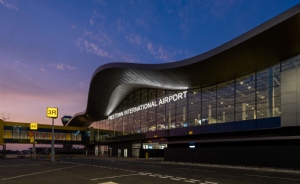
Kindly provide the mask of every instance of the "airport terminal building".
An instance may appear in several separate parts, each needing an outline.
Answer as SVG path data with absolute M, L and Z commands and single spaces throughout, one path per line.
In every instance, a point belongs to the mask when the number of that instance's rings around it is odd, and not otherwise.
M 289 10 L 260 25 L 246 33 L 212 50 L 192 58 L 176 62 L 161 64 L 112 63 L 101 66 L 95 71 L 91 80 L 86 111 L 75 115 L 68 123 L 69 126 L 89 127 L 91 139 L 90 146 L 93 147 L 96 155 L 108 152 L 109 156 L 133 157 L 148 157 L 163 156 L 166 161 L 238 165 L 268 167 L 279 167 L 300 169 L 300 33 L 300 4 Z

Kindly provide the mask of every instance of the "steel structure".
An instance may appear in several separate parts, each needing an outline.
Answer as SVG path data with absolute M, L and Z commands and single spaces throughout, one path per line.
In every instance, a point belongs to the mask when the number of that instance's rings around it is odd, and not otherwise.
M 191 58 L 176 62 L 161 64 L 145 64 L 123 63 L 112 63 L 101 66 L 95 71 L 91 79 L 86 110 L 84 112 L 78 113 L 68 122 L 67 126 L 88 127 L 92 122 L 106 119 L 115 110 L 120 103 L 136 90 L 147 88 L 177 90 L 190 89 L 207 86 L 227 81 L 250 73 L 277 63 L 286 59 L 291 58 L 300 54 L 300 4 L 290 9 L 264 23 L 236 38 L 214 49 L 207 52 Z

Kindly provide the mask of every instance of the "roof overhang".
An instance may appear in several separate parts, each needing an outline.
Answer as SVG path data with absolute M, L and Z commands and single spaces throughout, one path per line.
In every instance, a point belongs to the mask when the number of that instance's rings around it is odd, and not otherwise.
M 223 82 L 251 73 L 255 71 L 272 65 L 300 54 L 300 4 L 292 8 L 257 27 L 234 39 L 214 49 L 200 55 L 180 61 L 162 64 L 146 64 L 124 63 L 110 63 L 99 67 L 94 73 L 91 80 L 86 111 L 77 114 L 69 121 L 68 126 L 89 126 L 92 122 L 106 119 L 121 102 L 133 92 L 139 89 L 146 88 L 150 88 L 176 90 L 181 90 L 207 86 Z

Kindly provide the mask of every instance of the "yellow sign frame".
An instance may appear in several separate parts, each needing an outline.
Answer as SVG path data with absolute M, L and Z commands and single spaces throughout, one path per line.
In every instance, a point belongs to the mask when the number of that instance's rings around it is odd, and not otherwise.
M 54 107 L 47 107 L 46 116 L 49 118 L 57 118 L 58 116 L 58 108 Z
M 38 128 L 38 123 L 30 123 L 30 130 L 37 130 Z

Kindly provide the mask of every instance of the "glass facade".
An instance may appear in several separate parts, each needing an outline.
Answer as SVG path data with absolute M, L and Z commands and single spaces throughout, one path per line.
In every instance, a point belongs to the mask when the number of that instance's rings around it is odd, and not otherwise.
M 300 67 L 300 56 L 296 57 L 279 63 L 273 66 L 221 83 L 209 86 L 200 87 L 195 89 L 190 89 L 186 91 L 151 89 L 143 89 L 136 91 L 127 98 L 113 113 L 119 116 L 112 116 L 106 120 L 95 122 L 90 126 L 96 129 L 109 130 L 102 134 L 98 132 L 97 136 L 99 140 L 105 137 L 123 136 L 131 134 L 155 132 L 160 131 L 168 131 L 185 127 L 205 126 L 206 125 L 232 122 L 266 118 L 277 117 L 281 117 L 281 76 L 283 72 Z M 146 104 L 153 103 L 151 107 Z
M 3 138 L 8 140 L 5 141 L 8 142 L 23 142 L 21 143 L 29 142 L 29 140 L 33 139 L 34 133 L 35 135 L 35 140 L 39 141 L 48 140 L 52 140 L 52 134 L 51 129 L 38 129 L 43 131 L 33 131 L 28 128 L 30 127 L 18 126 L 4 126 L 4 129 Z M 60 132 L 55 132 L 54 135 L 54 140 L 65 141 L 82 141 L 83 137 L 80 131 L 65 131 L 57 130 Z

